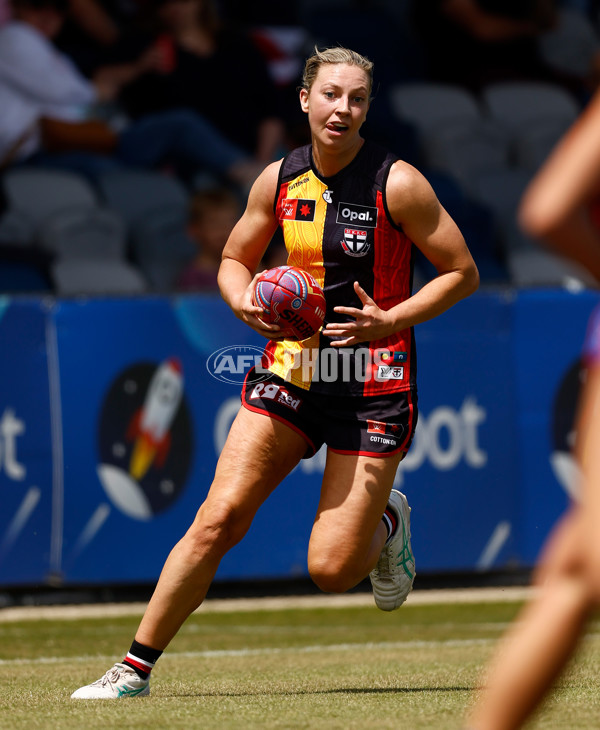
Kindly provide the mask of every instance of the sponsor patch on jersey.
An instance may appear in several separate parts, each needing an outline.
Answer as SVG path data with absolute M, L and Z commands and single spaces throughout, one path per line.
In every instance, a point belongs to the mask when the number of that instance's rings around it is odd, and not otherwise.
M 389 365 L 379 365 L 377 371 L 377 375 L 376 379 L 380 381 L 385 380 L 402 380 L 404 377 L 404 366 Z
M 350 228 L 344 228 L 344 238 L 341 242 L 343 248 L 346 253 L 352 256 L 363 256 L 368 252 L 370 245 L 367 239 L 367 232 L 368 231 Z
M 351 203 L 340 202 L 337 211 L 337 218 L 336 223 L 351 224 L 357 227 L 361 227 L 375 228 L 377 225 L 378 215 L 378 211 L 376 207 L 364 206 Z
M 280 220 L 289 220 L 309 222 L 314 221 L 315 216 L 316 200 L 312 199 L 292 199 L 288 198 L 283 200 Z
M 408 358 L 408 353 L 405 351 L 396 351 L 392 352 L 388 351 L 383 351 L 380 355 L 381 360 L 383 360 L 385 365 L 389 365 L 391 357 L 394 364 L 399 363 L 403 363 L 407 362 Z

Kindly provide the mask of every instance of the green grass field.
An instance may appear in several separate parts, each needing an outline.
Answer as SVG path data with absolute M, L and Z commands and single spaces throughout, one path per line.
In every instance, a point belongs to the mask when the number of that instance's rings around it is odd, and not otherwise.
M 5 620 L 0 609 L 0 728 L 65 728 L 202 728 L 220 730 L 258 728 L 312 728 L 343 729 L 392 728 L 449 730 L 458 728 L 496 641 L 518 610 L 518 602 L 447 603 L 424 605 L 411 602 L 390 615 L 369 606 L 325 605 L 316 607 L 250 610 L 199 611 L 190 618 L 154 670 L 151 697 L 109 702 L 71 701 L 69 695 L 77 687 L 100 677 L 129 647 L 140 615 L 91 618 Z M 600 638 L 593 623 L 577 657 L 532 724 L 531 728 L 600 728 Z

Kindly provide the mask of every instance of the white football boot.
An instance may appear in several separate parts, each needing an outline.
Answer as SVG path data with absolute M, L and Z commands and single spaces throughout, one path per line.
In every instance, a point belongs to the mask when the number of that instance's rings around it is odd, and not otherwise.
M 391 611 L 400 607 L 405 601 L 412 589 L 415 575 L 415 563 L 410 540 L 410 513 L 411 509 L 404 494 L 397 490 L 393 489 L 387 507 L 392 509 L 397 517 L 397 525 L 395 534 L 384 545 L 377 564 L 370 574 L 375 602 L 378 608 L 385 611 Z
M 150 695 L 149 679 L 142 679 L 131 667 L 117 662 L 104 676 L 91 684 L 80 688 L 71 695 L 71 699 L 115 699 L 129 697 Z

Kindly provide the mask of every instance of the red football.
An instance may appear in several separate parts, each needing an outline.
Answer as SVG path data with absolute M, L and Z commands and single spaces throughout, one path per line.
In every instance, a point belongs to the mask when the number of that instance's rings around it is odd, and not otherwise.
M 268 324 L 278 324 L 282 331 L 276 336 L 284 336 L 288 339 L 303 340 L 313 335 L 322 325 L 325 314 L 325 299 L 322 288 L 309 273 L 297 267 L 289 266 L 278 266 L 263 273 L 257 281 L 253 293 L 253 302 L 264 310 L 264 315 L 260 318 Z

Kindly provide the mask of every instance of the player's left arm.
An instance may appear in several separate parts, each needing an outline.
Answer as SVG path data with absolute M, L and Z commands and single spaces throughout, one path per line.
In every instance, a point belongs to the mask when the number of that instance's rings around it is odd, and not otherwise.
M 362 309 L 347 307 L 335 307 L 336 312 L 350 315 L 355 318 L 353 322 L 329 324 L 323 334 L 340 338 L 331 343 L 340 346 L 382 338 L 406 328 L 432 319 L 475 291 L 479 284 L 479 274 L 472 256 L 457 225 L 443 207 L 425 177 L 408 163 L 397 161 L 391 169 L 386 190 L 388 208 L 393 219 L 433 265 L 437 271 L 437 276 L 408 299 L 385 311 L 380 309 L 356 281 L 353 286 L 363 305 Z

